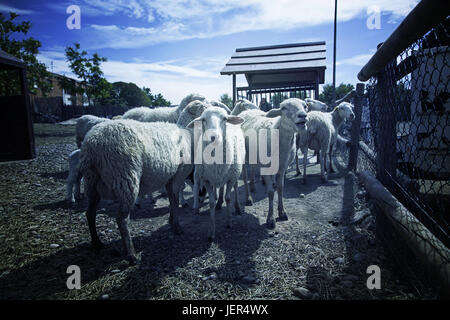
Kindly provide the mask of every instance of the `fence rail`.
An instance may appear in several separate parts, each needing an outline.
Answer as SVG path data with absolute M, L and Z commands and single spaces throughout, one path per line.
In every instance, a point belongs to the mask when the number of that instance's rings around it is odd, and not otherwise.
M 356 90 L 347 95 L 344 100 L 353 102 L 355 109 L 355 120 L 352 127 L 341 133 L 353 142 L 350 151 L 340 152 L 340 156 L 349 163 L 349 169 L 372 174 L 401 204 L 401 213 L 397 212 L 398 217 L 405 217 L 409 212 L 425 227 L 419 230 L 417 222 L 411 223 L 412 219 L 402 219 L 408 225 L 401 225 L 409 231 L 402 233 L 413 237 L 419 251 L 441 277 L 449 291 L 450 257 L 449 249 L 450 241 L 450 215 L 447 210 L 450 206 L 450 103 L 449 99 L 450 79 L 450 42 L 449 38 L 450 24 L 448 2 L 422 0 L 386 41 L 378 47 L 378 51 L 361 70 L 357 77 L 362 81 L 369 80 L 367 85 L 359 83 Z M 420 251 L 427 246 L 432 251 Z
M 87 106 L 78 105 L 74 106 L 67 106 L 63 104 L 62 97 L 57 97 L 37 98 L 35 97 L 31 99 L 31 103 L 33 112 L 33 121 L 36 122 L 53 122 L 51 123 L 59 122 L 80 116 L 84 114 L 90 114 L 102 117 L 111 117 L 122 114 L 132 107 L 128 106 L 105 105 Z

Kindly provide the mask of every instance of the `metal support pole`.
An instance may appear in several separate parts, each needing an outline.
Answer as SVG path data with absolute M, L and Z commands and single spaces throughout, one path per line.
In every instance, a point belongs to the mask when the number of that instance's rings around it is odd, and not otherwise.
M 236 103 L 236 75 L 237 74 L 233 73 L 232 78 L 233 96 L 232 94 L 233 98 L 233 109 Z

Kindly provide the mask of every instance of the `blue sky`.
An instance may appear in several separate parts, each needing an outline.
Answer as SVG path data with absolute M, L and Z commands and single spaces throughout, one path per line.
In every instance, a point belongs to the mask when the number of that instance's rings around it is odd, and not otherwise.
M 313 41 L 327 41 L 327 66 L 325 82 L 332 83 L 333 32 L 334 0 L 155 0 L 149 1 L 133 0 L 129 1 L 121 0 L 16 1 L 0 0 L 0 12 L 15 11 L 21 15 L 18 19 L 32 21 L 31 35 L 43 42 L 38 59 L 50 67 L 53 61 L 53 72 L 71 75 L 64 58 L 64 48 L 78 41 L 90 54 L 96 52 L 109 59 L 103 65 L 105 76 L 109 82 L 120 81 L 133 82 L 140 86 L 150 87 L 153 92 L 161 93 L 174 104 L 178 104 L 183 97 L 192 92 L 202 93 L 209 99 L 218 99 L 222 93 L 231 93 L 231 76 L 220 76 L 221 70 L 236 48 Z M 337 62 L 336 81 L 355 84 L 357 73 L 374 52 L 378 43 L 384 41 L 416 4 L 418 0 L 338 0 Z M 69 5 L 79 5 L 81 12 L 81 29 L 69 30 L 66 26 L 67 15 L 66 10 Z M 374 12 L 380 12 L 380 29 L 368 29 L 367 22 Z M 238 85 L 246 85 L 245 78 L 238 75 Z

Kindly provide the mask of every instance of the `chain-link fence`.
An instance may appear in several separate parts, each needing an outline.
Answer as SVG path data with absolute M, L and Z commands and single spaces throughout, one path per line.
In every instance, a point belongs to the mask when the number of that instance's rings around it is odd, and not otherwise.
M 449 248 L 450 216 L 450 137 L 450 118 L 449 84 L 450 70 L 449 33 L 450 21 L 447 17 L 406 49 L 369 80 L 364 96 L 360 96 L 361 114 L 358 158 L 356 164 L 357 171 L 367 170 L 373 173 L 382 184 L 440 240 Z M 341 156 L 345 159 L 349 155 L 341 152 Z M 341 132 L 341 134 L 350 138 L 349 133 Z

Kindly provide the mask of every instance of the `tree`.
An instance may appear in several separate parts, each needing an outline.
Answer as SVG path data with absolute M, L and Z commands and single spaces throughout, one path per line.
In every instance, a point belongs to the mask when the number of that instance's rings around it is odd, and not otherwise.
M 220 96 L 220 102 L 224 103 L 226 105 L 231 109 L 235 106 L 233 106 L 233 101 L 231 97 L 226 93 L 225 93 Z
M 273 106 L 273 108 L 278 108 L 281 102 L 289 98 L 287 94 L 278 92 L 279 93 L 275 93 L 272 98 Z
M 10 12 L 9 20 L 0 12 L 0 49 L 24 61 L 27 67 L 27 85 L 30 93 L 35 94 L 39 88 L 44 96 L 51 90 L 52 85 L 50 79 L 50 75 L 46 68 L 45 64 L 39 62 L 36 57 L 41 46 L 41 42 L 31 37 L 25 38 L 31 27 L 31 22 L 25 21 L 17 24 L 14 20 L 20 16 L 15 13 Z M 17 94 L 20 90 L 20 84 L 18 74 L 14 74 L 13 70 L 2 70 L 0 73 L 0 95 L 6 95 Z
M 150 106 L 152 103 L 152 101 L 145 90 L 139 88 L 136 84 L 132 83 L 118 82 L 112 83 L 112 89 L 113 93 L 117 100 L 118 104 L 127 106 L 131 106 L 135 107 L 140 106 Z
M 159 93 L 153 97 L 152 106 L 170 106 L 171 104 L 171 102 L 167 100 L 163 97 L 161 93 Z
M 68 79 L 64 78 L 60 81 L 61 86 L 65 89 L 73 93 L 77 93 L 82 95 L 86 94 L 89 104 L 95 104 L 104 99 L 107 99 L 110 93 L 110 85 L 103 76 L 103 72 L 101 69 L 101 63 L 107 61 L 106 57 L 101 57 L 95 52 L 90 59 L 86 50 L 80 51 L 80 44 L 75 42 L 74 47 L 67 46 L 65 52 L 67 61 L 71 70 L 81 81 L 73 82 Z
M 330 84 L 325 84 L 323 87 L 323 91 L 321 92 L 319 96 L 319 100 L 325 103 L 329 106 L 333 105 L 332 104 L 333 86 Z M 336 87 L 336 100 L 343 98 L 346 94 L 354 89 L 354 86 L 351 84 L 347 84 L 341 83 L 340 85 Z

